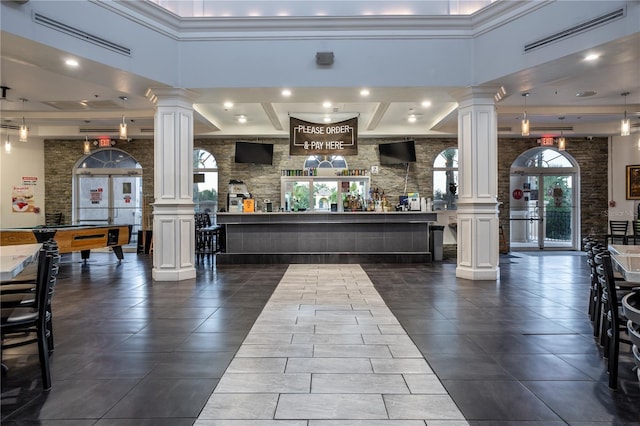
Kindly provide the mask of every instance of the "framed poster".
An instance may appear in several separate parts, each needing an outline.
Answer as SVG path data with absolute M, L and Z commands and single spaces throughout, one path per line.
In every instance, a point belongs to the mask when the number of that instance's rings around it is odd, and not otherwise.
M 626 200 L 640 200 L 640 165 L 626 165 Z

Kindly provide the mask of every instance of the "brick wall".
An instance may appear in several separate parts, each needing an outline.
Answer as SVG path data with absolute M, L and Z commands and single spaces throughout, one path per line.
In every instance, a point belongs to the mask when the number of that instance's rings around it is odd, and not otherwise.
M 280 169 L 299 169 L 303 167 L 304 156 L 288 156 L 288 138 L 266 138 L 252 141 L 274 144 L 273 166 L 234 163 L 234 150 L 236 139 L 199 139 L 194 140 L 194 147 L 210 151 L 216 160 L 219 170 L 219 193 L 220 207 L 226 206 L 227 185 L 230 179 L 243 180 L 256 200 L 271 199 L 277 209 L 280 203 Z M 581 235 L 606 233 L 607 223 L 607 169 L 608 161 L 607 138 L 595 138 L 589 142 L 582 138 L 567 138 L 567 152 L 575 158 L 580 166 L 581 194 Z M 81 140 L 45 140 L 45 183 L 47 212 L 63 212 L 65 224 L 71 222 L 72 171 L 76 163 L 83 157 Z M 457 138 L 415 138 L 417 162 L 410 165 L 407 181 L 407 191 L 432 196 L 432 165 L 436 156 L 445 148 L 457 146 Z M 519 155 L 527 150 L 538 146 L 535 139 L 501 138 L 499 142 L 498 167 L 498 198 L 503 204 L 500 209 L 499 218 L 508 240 L 509 230 L 509 175 L 511 165 Z M 153 197 L 153 139 L 136 139 L 131 142 L 118 142 L 115 148 L 124 150 L 135 158 L 143 167 L 143 189 L 145 196 Z M 402 166 L 381 166 L 379 174 L 370 176 L 372 185 L 378 187 L 394 200 L 404 192 L 406 167 Z M 350 169 L 360 168 L 370 170 L 370 165 L 378 165 L 377 143 L 398 141 L 398 138 L 359 139 L 358 156 L 346 158 Z

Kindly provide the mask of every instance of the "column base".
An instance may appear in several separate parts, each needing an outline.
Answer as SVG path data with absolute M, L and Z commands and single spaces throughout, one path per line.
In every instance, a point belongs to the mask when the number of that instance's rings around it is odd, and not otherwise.
M 154 281 L 179 281 L 188 279 L 192 279 L 196 277 L 196 270 L 193 266 L 188 268 L 178 269 L 165 270 L 154 268 L 152 270 L 152 277 Z
M 489 280 L 494 281 L 499 280 L 500 274 L 500 269 L 499 267 L 488 269 L 475 269 L 467 267 L 461 266 L 456 267 L 456 277 L 465 279 L 474 280 Z

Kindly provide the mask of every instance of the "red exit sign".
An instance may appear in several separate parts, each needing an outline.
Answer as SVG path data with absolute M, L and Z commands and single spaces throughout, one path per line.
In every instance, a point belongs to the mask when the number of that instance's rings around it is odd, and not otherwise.
M 541 138 L 541 145 L 544 146 L 553 146 L 554 142 L 554 138 L 550 137 L 545 137 Z
M 100 147 L 110 147 L 111 145 L 111 140 L 108 138 L 102 138 L 98 140 L 99 146 Z

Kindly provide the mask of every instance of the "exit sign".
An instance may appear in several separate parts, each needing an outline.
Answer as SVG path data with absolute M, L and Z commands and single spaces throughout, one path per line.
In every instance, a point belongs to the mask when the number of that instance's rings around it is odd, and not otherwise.
M 107 138 L 102 138 L 100 139 L 99 140 L 99 147 L 110 147 L 111 145 L 111 140 Z
M 550 137 L 545 137 L 541 138 L 541 145 L 544 146 L 553 146 L 554 142 L 554 138 Z

